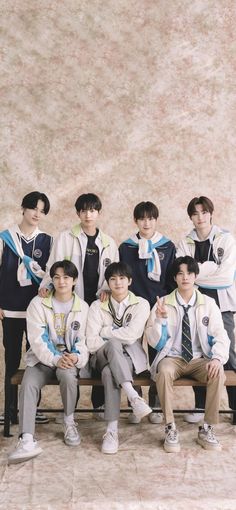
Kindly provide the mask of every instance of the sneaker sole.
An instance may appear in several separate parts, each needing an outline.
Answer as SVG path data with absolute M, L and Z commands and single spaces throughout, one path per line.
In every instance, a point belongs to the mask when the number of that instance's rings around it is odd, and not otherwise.
M 210 444 L 205 441 L 198 438 L 197 437 L 197 442 L 203 449 L 208 450 L 214 451 L 218 451 L 222 450 L 222 446 L 219 444 L 213 445 L 215 444 Z
M 136 415 L 134 411 L 133 412 L 137 419 L 139 419 L 141 422 L 141 419 L 148 415 L 152 413 L 152 409 L 150 407 L 149 411 L 148 409 L 141 414 Z
M 81 439 L 76 442 L 68 442 L 68 441 L 64 439 L 64 443 L 68 446 L 75 447 L 80 445 L 81 443 Z
M 169 445 L 164 443 L 164 448 L 165 452 L 170 453 L 179 453 L 181 449 L 180 444 L 179 444 L 175 446 Z
M 41 449 L 36 452 L 33 453 L 33 454 L 26 457 L 26 456 L 12 458 L 8 458 L 8 464 L 17 464 L 23 462 L 25 462 L 34 458 L 41 454 L 43 450 Z
M 110 449 L 109 451 L 102 448 L 101 447 L 101 452 L 104 454 L 113 455 L 111 454 L 116 454 L 118 452 L 118 448 L 115 449 L 111 451 Z
M 49 423 L 49 419 L 39 420 L 41 419 L 35 419 L 35 424 L 48 424 Z

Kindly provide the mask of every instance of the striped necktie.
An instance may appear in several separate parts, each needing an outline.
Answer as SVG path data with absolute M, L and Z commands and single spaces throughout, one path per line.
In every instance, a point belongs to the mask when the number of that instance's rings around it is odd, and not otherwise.
M 193 357 L 192 344 L 191 337 L 190 324 L 189 320 L 188 311 L 191 306 L 191 305 L 186 306 L 180 305 L 183 306 L 184 313 L 182 321 L 182 355 L 183 359 L 187 362 L 191 361 Z

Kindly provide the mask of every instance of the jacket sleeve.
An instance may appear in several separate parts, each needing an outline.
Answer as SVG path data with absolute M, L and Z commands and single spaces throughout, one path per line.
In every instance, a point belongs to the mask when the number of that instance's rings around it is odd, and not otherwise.
M 225 234 L 227 237 L 224 248 L 223 256 L 218 258 L 218 263 L 211 261 L 207 261 L 199 265 L 200 272 L 196 279 L 196 284 L 202 287 L 214 289 L 218 289 L 225 288 L 229 287 L 233 285 L 235 279 L 236 259 L 236 244 L 234 238 L 229 234 Z
M 49 330 L 44 313 L 43 307 L 39 297 L 35 297 L 31 302 L 27 309 L 26 320 L 27 318 L 27 327 L 28 339 L 32 350 L 35 355 L 40 362 L 50 367 L 55 367 L 57 364 L 61 354 L 55 347 L 49 336 Z
M 112 238 L 110 238 L 110 242 L 109 253 L 108 255 L 111 261 L 111 263 L 120 261 L 119 260 L 119 254 L 117 246 L 115 242 Z M 109 292 L 109 287 L 104 277 L 102 284 L 97 291 L 96 296 L 99 297 L 102 291 L 103 291 Z
M 145 339 L 149 345 L 158 351 L 162 350 L 170 336 L 168 330 L 168 319 L 160 319 L 156 317 L 156 304 L 152 309 L 145 331 Z
M 100 309 L 100 305 L 99 301 L 94 301 L 91 305 L 89 309 L 87 322 L 86 333 L 86 341 L 88 350 L 91 354 L 95 353 L 98 349 L 104 345 L 104 341 L 100 333 L 102 329 L 103 323 L 103 319 L 102 314 Z
M 138 304 L 133 306 L 132 314 L 132 318 L 128 324 L 119 328 L 115 328 L 115 329 L 111 326 L 107 326 L 102 328 L 101 333 L 102 337 L 110 339 L 113 338 L 119 339 L 124 345 L 130 345 L 137 341 L 138 339 L 142 337 L 147 319 L 148 319 L 150 311 L 150 307 L 148 301 L 142 299 Z
M 213 300 L 211 300 L 208 329 L 208 341 L 211 347 L 212 357 L 211 359 L 218 359 L 223 365 L 227 362 L 229 357 L 229 353 L 230 341 L 224 326 L 221 313 L 219 308 Z

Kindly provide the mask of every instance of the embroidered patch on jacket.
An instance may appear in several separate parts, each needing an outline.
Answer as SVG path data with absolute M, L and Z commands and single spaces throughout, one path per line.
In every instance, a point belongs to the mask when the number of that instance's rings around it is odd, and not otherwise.
M 219 258 L 222 258 L 224 254 L 224 249 L 221 247 L 220 246 L 217 250 L 217 254 Z
M 111 259 L 109 258 L 105 258 L 103 262 L 103 264 L 106 268 L 107 267 L 111 264 Z
M 71 329 L 75 330 L 79 330 L 80 326 L 80 323 L 77 321 L 73 321 L 71 324 Z
M 204 318 L 203 316 L 202 322 L 204 326 L 208 326 L 209 322 L 209 317 L 205 316 Z
M 163 260 L 165 258 L 165 254 L 162 252 L 160 252 L 158 251 L 159 260 Z
M 35 249 L 33 253 L 33 256 L 36 258 L 41 258 L 42 256 L 42 251 L 39 249 Z
M 125 325 L 128 325 L 132 319 L 132 314 L 130 313 L 128 313 L 125 318 Z

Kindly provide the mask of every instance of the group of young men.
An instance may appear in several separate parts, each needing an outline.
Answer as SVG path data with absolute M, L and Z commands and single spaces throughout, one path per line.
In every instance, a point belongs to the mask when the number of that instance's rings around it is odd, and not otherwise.
M 188 213 L 194 228 L 176 248 L 171 241 L 158 232 L 157 226 L 159 211 L 153 202 L 141 202 L 134 208 L 134 219 L 138 232 L 122 243 L 118 249 L 113 239 L 102 232 L 97 225 L 102 206 L 100 198 L 90 193 L 79 196 L 74 205 L 80 221 L 76 226 L 61 233 L 52 244 L 51 237 L 38 229 L 41 216 L 48 213 L 50 206 L 48 199 L 43 193 L 33 192 L 24 197 L 22 203 L 22 222 L 0 233 L 0 316 L 3 326 L 3 342 L 5 350 L 6 377 L 13 375 L 20 365 L 23 332 L 27 339 L 26 368 L 21 387 L 19 402 L 19 440 L 15 450 L 9 454 L 9 463 L 22 462 L 38 455 L 42 451 L 34 436 L 36 423 L 47 420 L 37 412 L 41 388 L 57 375 L 64 411 L 64 442 L 70 446 L 76 446 L 82 441 L 73 415 L 78 399 L 77 379 L 85 368 L 102 376 L 103 388 L 93 392 L 92 399 L 94 407 L 102 409 L 107 426 L 101 448 L 103 453 L 114 454 L 119 448 L 118 427 L 121 388 L 125 392 L 132 408 L 129 423 L 139 423 L 146 414 L 151 423 L 161 423 L 163 416 L 152 409 L 161 406 L 165 421 L 165 434 L 164 449 L 168 452 L 180 452 L 180 444 L 173 414 L 173 382 L 182 375 L 190 375 L 198 381 L 207 383 L 206 392 L 196 389 L 196 407 L 206 413 L 189 413 L 184 420 L 191 422 L 202 420 L 197 440 L 205 449 L 220 449 L 221 445 L 215 436 L 212 425 L 217 423 L 221 392 L 224 381 L 224 367 L 236 369 L 236 362 L 233 315 L 236 309 L 235 271 L 236 263 L 236 244 L 230 233 L 212 224 L 213 204 L 208 197 L 196 197 L 188 204 Z M 147 371 L 149 367 L 153 381 L 149 393 L 149 404 L 142 398 L 140 388 L 133 387 L 133 375 Z M 235 388 L 229 392 L 229 406 L 234 406 L 235 392 Z

